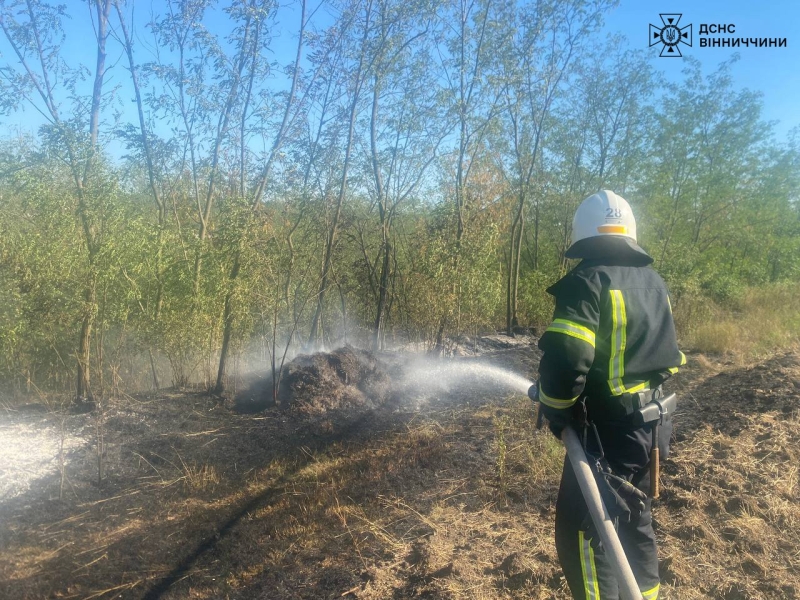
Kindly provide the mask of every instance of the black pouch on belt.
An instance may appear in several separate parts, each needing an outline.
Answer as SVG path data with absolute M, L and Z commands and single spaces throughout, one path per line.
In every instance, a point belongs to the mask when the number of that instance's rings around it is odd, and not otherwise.
M 637 413 L 655 399 L 661 397 L 662 393 L 660 388 L 633 392 L 627 392 L 618 396 L 594 396 L 589 394 L 586 399 L 586 403 L 590 419 L 596 422 L 617 422 L 641 427 Z

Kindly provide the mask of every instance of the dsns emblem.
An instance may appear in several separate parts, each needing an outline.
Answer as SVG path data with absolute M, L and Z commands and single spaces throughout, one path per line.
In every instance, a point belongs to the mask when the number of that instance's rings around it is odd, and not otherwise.
M 679 46 L 682 44 L 692 47 L 692 25 L 690 24 L 680 28 L 679 24 L 682 14 L 659 14 L 664 27 L 659 27 L 649 24 L 649 44 L 651 47 L 659 43 L 663 44 L 660 57 L 682 57 Z

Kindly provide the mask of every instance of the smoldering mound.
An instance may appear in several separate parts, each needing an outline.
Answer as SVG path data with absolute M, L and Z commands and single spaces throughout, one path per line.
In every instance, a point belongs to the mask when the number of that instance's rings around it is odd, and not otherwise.
M 278 395 L 282 406 L 297 416 L 318 416 L 334 411 L 370 410 L 382 405 L 387 401 L 391 393 L 392 383 L 386 364 L 369 351 L 347 345 L 328 353 L 319 353 L 298 356 L 289 364 L 281 380 Z
M 390 398 L 392 386 L 391 359 L 384 360 L 369 351 L 346 345 L 333 351 L 298 355 L 284 366 L 277 390 L 278 406 L 291 416 L 299 418 L 312 418 L 335 412 L 344 413 L 356 413 L 381 407 Z M 271 372 L 251 374 L 246 384 L 236 395 L 233 408 L 240 413 L 258 412 L 274 406 L 272 395 L 273 383 Z
M 531 382 L 516 372 L 518 365 L 508 363 L 507 353 L 501 352 L 494 356 L 447 359 L 414 353 L 396 352 L 378 353 L 346 345 L 333 351 L 299 355 L 285 366 L 277 391 L 278 406 L 285 415 L 306 422 L 330 418 L 337 422 L 352 421 L 376 409 L 406 409 L 417 410 L 428 403 L 448 403 L 465 395 L 499 389 L 525 394 Z M 240 412 L 256 412 L 272 406 L 272 377 L 265 373 L 236 396 L 236 409 Z

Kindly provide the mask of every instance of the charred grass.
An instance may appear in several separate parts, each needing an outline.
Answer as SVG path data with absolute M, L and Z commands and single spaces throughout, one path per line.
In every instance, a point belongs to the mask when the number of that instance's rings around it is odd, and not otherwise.
M 204 395 L 177 393 L 122 402 L 107 412 L 107 477 L 102 484 L 93 483 L 91 447 L 70 462 L 68 493 L 59 501 L 57 476 L 0 508 L 0 598 L 227 598 L 302 599 L 337 598 L 567 599 L 568 595 L 556 558 L 552 535 L 555 502 L 563 450 L 546 431 L 536 431 L 527 399 L 464 385 L 414 410 L 393 404 L 361 415 L 349 424 L 309 430 L 273 408 L 254 415 L 237 415 Z M 654 508 L 662 559 L 663 599 L 798 598 L 800 563 L 796 533 L 800 520 L 797 502 L 800 374 L 796 354 L 787 354 L 749 368 L 694 356 L 678 385 L 682 396 L 672 454 L 663 464 L 663 495 Z M 518 372 L 529 372 L 536 360 L 532 354 L 514 350 L 495 359 Z
M 676 444 L 664 467 L 665 489 L 657 515 L 661 540 L 661 572 L 669 597 L 684 599 L 707 598 L 740 599 L 792 599 L 800 597 L 800 550 L 796 537 L 800 521 L 798 470 L 800 463 L 800 365 L 797 352 L 790 352 L 749 367 L 733 367 L 701 358 L 702 370 L 684 386 L 682 411 L 676 416 Z
M 349 424 L 307 428 L 273 408 L 257 415 L 238 415 L 201 394 L 182 394 L 122 401 L 108 412 L 106 480 L 95 484 L 91 447 L 71 458 L 68 491 L 63 500 L 57 498 L 54 479 L 42 481 L 26 495 L 4 505 L 0 550 L 0 596 L 12 598 L 414 598 L 550 598 L 562 585 L 551 541 L 552 509 L 563 452 L 549 435 L 534 429 L 528 399 L 465 386 L 414 410 L 392 405 L 361 415 Z M 504 463 L 497 462 L 501 444 Z

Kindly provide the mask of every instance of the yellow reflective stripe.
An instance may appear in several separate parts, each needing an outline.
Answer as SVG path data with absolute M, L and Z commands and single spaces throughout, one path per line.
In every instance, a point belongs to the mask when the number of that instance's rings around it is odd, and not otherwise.
M 595 565 L 594 552 L 589 540 L 584 539 L 584 532 L 579 529 L 579 545 L 581 553 L 581 566 L 583 578 L 585 596 L 587 600 L 600 600 L 599 584 Z
M 679 351 L 679 352 L 681 359 L 679 366 L 684 366 L 687 362 L 686 355 L 685 357 L 684 353 Z M 679 367 L 674 367 L 668 369 L 668 370 L 671 374 L 675 374 L 679 371 Z
M 625 393 L 633 393 L 641 391 L 649 391 L 649 382 L 643 382 L 635 385 L 631 387 L 628 387 L 621 381 L 618 382 L 614 382 L 619 386 L 620 391 L 621 390 L 620 394 Z M 677 370 L 677 366 L 675 369 Z
M 646 591 L 643 591 L 642 593 L 644 600 L 657 600 L 659 592 L 660 587 L 660 583 L 654 587 Z
M 611 391 L 614 395 L 619 395 L 626 392 L 622 381 L 624 374 L 624 355 L 626 343 L 626 334 L 627 320 L 624 299 L 620 290 L 610 290 L 612 309 L 612 317 L 611 350 L 609 364 L 609 384 Z
M 623 391 L 626 393 L 632 393 L 645 390 L 649 390 L 649 382 L 645 382 L 632 387 L 628 388 L 623 385 Z
M 572 321 L 564 319 L 555 319 L 552 324 L 548 327 L 546 331 L 564 334 L 584 341 L 588 343 L 594 348 L 595 346 L 595 333 L 586 327 Z
M 667 300 L 670 314 L 672 314 L 673 310 L 671 305 L 671 301 L 668 293 L 667 298 Z
M 539 398 L 541 402 L 553 408 L 560 409 L 569 408 L 575 403 L 579 396 L 577 396 L 571 399 L 560 399 L 551 397 L 545 394 L 540 385 L 539 390 Z
M 607 234 L 611 234 L 628 235 L 628 228 L 623 225 L 601 225 L 596 228 L 598 233 Z

